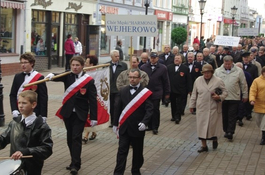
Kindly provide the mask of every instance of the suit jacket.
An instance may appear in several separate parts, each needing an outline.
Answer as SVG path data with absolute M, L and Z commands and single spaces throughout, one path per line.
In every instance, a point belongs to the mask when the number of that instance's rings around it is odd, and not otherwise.
M 173 53 L 169 52 L 169 57 L 168 55 L 167 60 L 165 56 L 167 54 L 163 53 L 159 55 L 159 59 L 160 59 L 164 61 L 164 65 L 166 65 L 166 66 L 170 64 L 173 64 L 174 62 L 174 57 L 175 57 Z
M 119 60 L 122 61 L 124 56 L 123 57 L 123 52 L 121 46 L 117 45 L 115 49 L 116 50 L 120 51 L 119 52 Z
M 97 92 L 96 88 L 94 84 L 94 79 L 90 81 L 82 87 L 83 90 L 84 88 L 86 92 L 82 95 L 79 90 L 77 93 L 76 93 L 63 105 L 61 110 L 60 113 L 64 118 L 68 118 L 70 117 L 73 110 L 75 107 L 75 111 L 78 117 L 81 121 L 86 121 L 88 115 L 89 109 L 90 107 L 90 120 L 97 120 Z M 64 83 L 65 90 L 76 81 L 74 74 L 73 75 L 72 73 L 65 76 L 58 78 L 57 78 L 52 81 L 59 81 Z M 86 74 L 85 73 L 84 71 L 82 75 Z
M 176 73 L 175 68 L 175 64 L 172 64 L 167 67 L 168 68 L 168 72 L 170 83 L 171 89 L 171 93 L 182 94 L 186 94 L 190 92 L 192 92 L 192 82 L 191 77 L 189 72 L 189 68 L 186 65 L 182 64 L 179 67 Z
M 198 77 L 202 75 L 201 73 L 202 67 L 203 66 L 199 63 L 195 61 L 193 63 L 192 69 L 190 72 L 190 68 L 189 71 L 189 72 L 191 76 L 192 84 L 192 88 L 195 81 Z M 189 64 L 187 63 L 183 64 L 185 65 L 189 68 Z
M 184 51 L 179 52 L 183 55 L 184 59 L 183 63 L 184 63 L 188 62 L 187 57 L 188 55 L 188 51 L 184 52 Z M 184 55 L 185 52 L 185 57 Z
M 152 72 L 151 63 L 145 64 L 142 67 L 141 65 L 141 69 L 147 73 L 149 77 L 149 83 L 147 87 L 147 88 L 153 92 L 152 97 L 152 99 L 161 99 L 163 98 L 163 94 L 165 95 L 169 95 L 170 91 L 170 85 L 166 66 L 158 62 L 157 63 L 156 67 Z
M 219 68 L 223 63 L 223 58 L 227 55 L 225 54 L 217 54 L 216 57 L 216 61 Z
M 234 63 L 238 62 L 239 58 L 240 60 L 241 54 L 241 53 L 237 51 L 235 52 L 232 51 L 231 54 L 232 58 L 233 56 L 233 61 Z
M 242 61 L 243 65 L 243 70 L 249 72 L 251 75 L 253 79 L 253 80 L 258 77 L 258 70 L 257 66 L 256 66 L 250 62 L 247 67 L 246 69 L 245 66 L 243 62 Z
M 125 121 L 120 127 L 119 132 L 120 136 L 126 132 L 132 137 L 142 137 L 145 135 L 145 131 L 139 131 L 138 129 L 138 125 L 140 122 L 145 124 L 147 126 L 150 120 L 153 113 L 153 105 L 150 97 L 144 101 Z M 133 95 L 131 95 L 129 86 L 127 86 L 122 89 L 121 90 L 116 97 L 115 102 L 114 122 L 114 126 L 118 126 L 119 122 L 119 118 L 123 110 L 127 105 L 143 88 L 144 87 L 140 85 L 140 86 Z
M 117 78 L 121 72 L 128 69 L 127 66 L 127 64 L 121 61 L 119 61 L 117 66 L 116 67 L 115 73 L 113 73 L 112 62 L 111 60 L 110 62 L 107 63 L 110 63 L 110 93 L 118 93 L 118 90 L 116 84 Z
M 37 105 L 34 111 L 37 116 L 40 115 L 44 117 L 47 117 L 47 107 L 48 97 L 46 83 L 42 83 L 37 85 L 37 89 L 34 91 L 38 94 Z M 25 78 L 25 74 L 22 72 L 17 74 L 16 74 L 13 80 L 13 82 L 11 87 L 10 96 L 9 94 L 10 99 L 11 111 L 16 110 L 18 110 L 17 99 L 17 93 Z M 41 80 L 44 79 L 44 76 L 42 76 L 37 80 Z
M 204 59 L 207 63 L 211 64 L 213 68 L 213 69 L 216 69 L 217 66 L 217 63 L 216 63 L 215 56 L 214 55 L 212 55 L 212 58 L 209 55 L 204 57 Z M 214 56 L 214 57 L 213 56 Z
M 258 57 L 260 56 L 256 56 L 256 59 L 255 57 L 256 61 L 258 61 L 261 65 L 262 67 L 265 66 L 265 55 L 261 55 L 263 56 Z

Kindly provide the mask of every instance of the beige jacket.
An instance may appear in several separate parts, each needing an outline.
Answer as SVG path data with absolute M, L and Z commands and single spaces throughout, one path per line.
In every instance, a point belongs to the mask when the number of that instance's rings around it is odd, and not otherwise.
M 118 90 L 120 91 L 121 89 L 122 88 L 130 84 L 129 82 L 129 78 L 128 78 L 130 70 L 129 68 L 128 70 L 126 70 L 120 73 L 118 77 L 117 78 L 116 85 Z M 140 71 L 141 75 L 141 79 L 140 82 L 143 87 L 146 87 L 148 85 L 149 81 L 149 77 L 147 73 L 141 70 Z
M 228 73 L 225 69 L 223 65 L 215 70 L 215 71 L 214 75 L 220 78 L 224 81 L 226 89 L 227 89 L 228 93 L 228 95 L 225 100 L 240 100 L 241 98 L 241 92 L 242 94 L 242 98 L 248 98 L 248 89 L 245 76 L 243 70 L 233 64 L 231 71 Z

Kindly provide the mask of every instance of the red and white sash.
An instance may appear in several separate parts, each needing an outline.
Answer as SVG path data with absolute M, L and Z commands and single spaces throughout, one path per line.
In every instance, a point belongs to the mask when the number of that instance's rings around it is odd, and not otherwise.
M 142 104 L 152 93 L 149 89 L 145 88 L 141 90 L 142 91 L 138 93 L 127 105 L 123 110 L 119 118 L 119 124 L 118 128 L 122 125 L 129 116 Z
M 38 79 L 43 75 L 37 72 L 38 71 L 34 71 L 29 75 L 31 76 L 27 77 L 21 85 L 19 89 L 18 88 L 17 96 L 17 100 L 19 95 L 22 91 L 33 89 L 31 90 L 35 90 L 32 88 L 37 88 L 37 85 L 35 85 L 27 87 L 24 88 L 23 86 L 27 84 L 32 83 L 38 80 Z
M 93 79 L 92 77 L 87 74 L 85 74 L 81 77 L 66 89 L 66 90 L 63 97 L 62 105 L 64 105 L 67 101 L 68 100 L 83 87 L 89 82 Z M 63 119 L 63 116 L 60 115 L 60 112 L 62 107 L 61 106 L 57 112 L 56 111 L 56 116 L 60 117 L 59 118 Z

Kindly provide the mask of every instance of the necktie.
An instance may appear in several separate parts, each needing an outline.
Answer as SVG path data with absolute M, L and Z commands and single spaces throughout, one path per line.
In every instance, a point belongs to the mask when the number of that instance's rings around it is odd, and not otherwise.
M 75 74 L 75 78 L 79 79 L 77 78 L 79 78 L 77 74 Z
M 26 126 L 25 120 L 24 118 L 21 122 L 22 125 L 25 130 Z
M 138 90 L 137 89 L 136 85 L 135 87 L 131 86 L 130 86 L 130 89 Z
M 192 65 L 192 63 L 188 63 L 188 65 Z

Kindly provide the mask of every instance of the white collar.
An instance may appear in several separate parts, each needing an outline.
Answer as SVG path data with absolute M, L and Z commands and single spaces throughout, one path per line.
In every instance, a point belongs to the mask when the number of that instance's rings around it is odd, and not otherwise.
M 32 124 L 35 120 L 37 118 L 34 112 L 33 113 L 33 114 L 27 117 L 26 118 L 22 115 L 21 122 L 25 119 L 25 123 L 27 127 L 28 126 Z

